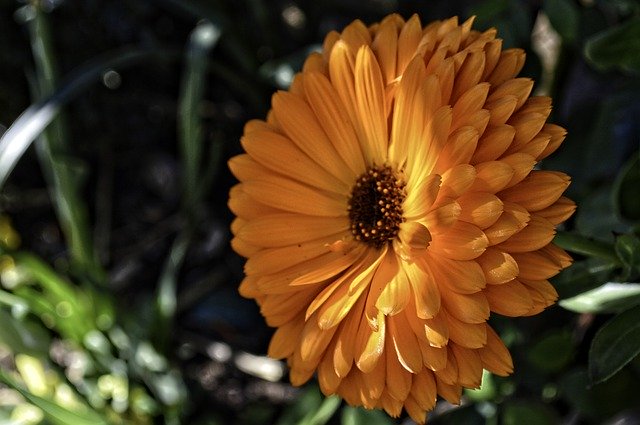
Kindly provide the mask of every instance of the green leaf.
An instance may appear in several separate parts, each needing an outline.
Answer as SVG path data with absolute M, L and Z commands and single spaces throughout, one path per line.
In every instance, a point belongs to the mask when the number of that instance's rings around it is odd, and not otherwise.
M 41 409 L 50 423 L 57 425 L 107 425 L 107 422 L 103 419 L 99 413 L 84 405 L 82 412 L 72 411 L 62 407 L 52 401 L 35 395 L 25 390 L 21 387 L 8 375 L 4 371 L 0 369 L 0 381 L 18 392 L 31 403 Z
M 615 313 L 623 311 L 629 308 L 640 304 L 640 284 L 636 283 L 629 283 L 609 282 L 599 287 L 570 298 L 559 301 L 559 305 L 568 310 L 579 313 Z
M 35 356 L 47 356 L 49 348 L 50 338 L 49 334 L 42 325 L 27 320 L 23 321 L 18 319 L 7 313 L 4 309 L 0 309 L 0 323 L 3 323 L 0 327 L 0 344 L 5 344 L 12 352 L 28 354 Z
M 571 43 L 575 42 L 578 36 L 580 22 L 579 21 L 580 15 L 577 7 L 571 0 L 545 0 L 543 5 L 544 11 L 553 27 L 567 43 Z
M 614 208 L 617 214 L 621 217 L 632 221 L 636 221 L 640 220 L 640 196 L 638 196 L 638 187 L 640 187 L 640 150 L 630 158 L 616 178 L 613 189 L 613 196 Z M 640 26 L 640 22 L 637 24 Z
M 166 51 L 155 49 L 126 48 L 105 54 L 83 65 L 73 72 L 69 76 L 56 92 L 26 109 L 0 137 L 0 189 L 25 151 L 31 144 L 55 118 L 59 114 L 62 107 L 94 83 L 101 81 L 103 75 L 106 70 L 115 68 L 119 69 L 153 59 L 160 59 L 165 60 L 171 57 Z
M 560 331 L 555 331 L 545 336 L 536 343 L 531 349 L 528 354 L 529 361 L 538 369 L 545 372 L 553 373 L 558 371 L 565 367 L 572 359 L 574 355 L 574 344 L 570 333 L 562 330 Z
M 629 278 L 634 279 L 640 275 L 640 238 L 633 234 L 627 234 L 621 235 L 616 239 L 615 249 L 618 256 L 624 265 L 624 278 Z
M 593 66 L 602 71 L 606 71 L 616 68 L 628 72 L 640 72 L 640 55 L 637 54 L 640 50 L 640 17 L 635 17 L 619 25 L 601 32 L 589 38 L 585 44 L 584 50 L 584 54 L 586 58 Z
M 555 411 L 548 406 L 539 402 L 529 401 L 512 401 L 504 404 L 502 408 L 502 420 L 500 423 L 504 425 L 546 425 L 560 423 L 560 419 Z
M 584 292 L 598 287 L 611 280 L 615 271 L 619 266 L 611 261 L 599 258 L 590 258 L 575 263 L 571 266 L 552 279 L 553 284 L 561 298 L 566 298 L 573 297 Z
M 380 410 L 367 410 L 363 408 L 352 407 L 350 406 L 345 406 L 342 410 L 341 421 L 341 425 L 392 425 L 393 421 L 384 413 Z
M 598 383 L 606 380 L 615 374 L 640 353 L 640 305 L 617 315 L 602 326 L 594 337 L 589 353 L 589 372 L 592 383 Z
M 342 401 L 339 397 L 335 396 L 331 396 L 325 398 L 322 403 L 317 410 L 310 412 L 300 421 L 299 425 L 323 425 L 327 423 L 331 418 L 334 414 L 340 405 Z
M 208 56 L 211 50 L 216 44 L 220 36 L 220 29 L 210 22 L 205 21 L 198 24 L 191 34 L 186 53 L 186 62 L 181 89 L 178 112 L 178 124 L 180 145 L 184 171 L 184 189 L 185 203 L 188 208 L 193 207 L 201 174 L 203 142 L 202 121 L 200 111 L 205 92 L 205 87 Z
M 608 243 L 586 237 L 575 233 L 563 232 L 559 232 L 554 239 L 554 243 L 560 247 L 570 252 L 592 257 L 597 257 L 610 260 L 614 263 L 618 261 L 613 245 Z

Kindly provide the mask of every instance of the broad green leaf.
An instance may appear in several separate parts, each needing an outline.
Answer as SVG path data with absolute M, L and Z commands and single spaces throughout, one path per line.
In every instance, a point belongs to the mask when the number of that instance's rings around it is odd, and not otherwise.
M 342 410 L 341 421 L 341 425 L 392 425 L 393 421 L 381 410 L 367 410 L 363 408 L 352 407 L 350 406 L 345 406 Z
M 552 282 L 558 293 L 561 299 L 572 297 L 598 287 L 611 280 L 615 271 L 619 266 L 609 260 L 600 258 L 590 258 L 575 263 L 568 268 L 564 270 L 557 276 L 553 278 Z
M 487 419 L 481 415 L 473 404 L 454 408 L 438 415 L 429 415 L 428 423 L 434 425 L 457 425 L 461 424 L 468 425 L 484 425 L 487 423 Z
M 627 220 L 636 221 L 640 220 L 640 196 L 638 196 L 638 187 L 640 187 L 640 152 L 636 152 L 629 160 L 618 175 L 614 184 L 613 195 L 614 209 L 619 216 Z M 637 24 L 640 26 L 640 22 Z
M 575 3 L 569 0 L 545 0 L 543 5 L 544 11 L 553 27 L 567 43 L 571 43 L 575 42 L 578 36 L 580 20 L 579 11 Z
M 494 399 L 497 393 L 496 385 L 495 385 L 493 376 L 487 369 L 483 370 L 482 380 L 480 388 L 476 389 L 466 389 L 465 394 L 470 400 L 478 402 L 479 401 L 486 401 Z
M 309 412 L 314 412 L 319 409 L 323 399 L 323 396 L 316 385 L 309 385 L 299 397 L 296 403 L 286 408 L 277 422 L 276 425 L 292 425 L 299 424 L 300 420 Z
M 309 412 L 300 422 L 299 425 L 323 425 L 327 423 L 331 418 L 334 414 L 340 405 L 342 401 L 339 397 L 335 396 L 326 397 L 318 408 L 317 410 Z
M 538 402 L 530 401 L 513 401 L 504 404 L 502 408 L 502 420 L 500 423 L 504 425 L 546 425 L 560 423 L 560 419 L 555 411 L 552 410 L 550 406 Z
M 640 304 L 640 284 L 636 283 L 628 283 L 608 282 L 600 287 L 590 290 L 576 296 L 559 301 L 559 305 L 568 310 L 580 313 L 611 313 L 620 312 L 637 305 Z
M 540 339 L 528 352 L 528 360 L 538 369 L 545 372 L 552 373 L 557 372 L 566 366 L 573 358 L 575 349 L 573 341 L 570 333 L 566 331 L 554 331 Z
M 620 235 L 616 240 L 615 249 L 618 256 L 624 264 L 630 268 L 636 268 L 640 267 L 640 238 L 633 234 L 626 234 L 624 235 Z
M 589 354 L 589 372 L 592 383 L 605 381 L 616 373 L 640 353 L 640 306 L 636 306 L 617 315 L 602 326 L 596 334 L 592 342 Z
M 26 399 L 31 403 L 41 409 L 49 423 L 56 425 L 107 425 L 107 422 L 102 418 L 100 414 L 85 405 L 82 412 L 78 412 L 69 410 L 60 406 L 54 402 L 45 398 L 37 396 L 23 389 L 8 375 L 4 371 L 0 369 L 0 381 L 11 388 L 17 391 Z
M 559 397 L 573 409 L 579 411 L 585 423 L 601 424 L 606 422 L 618 413 L 624 410 L 633 408 L 640 405 L 640 392 L 629 390 L 637 387 L 637 378 L 631 373 L 623 373 L 617 374 L 605 382 L 593 385 L 589 381 L 587 369 L 578 368 L 558 377 Z
M 584 55 L 589 62 L 601 71 L 606 71 L 616 68 L 629 72 L 640 72 L 640 56 L 638 53 L 640 50 L 640 17 L 635 17 L 621 24 L 601 32 L 589 38 L 585 44 Z

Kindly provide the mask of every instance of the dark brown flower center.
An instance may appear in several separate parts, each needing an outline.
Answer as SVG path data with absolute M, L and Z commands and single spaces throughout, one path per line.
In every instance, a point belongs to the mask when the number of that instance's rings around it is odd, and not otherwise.
M 405 197 L 405 182 L 399 178 L 389 166 L 382 167 L 372 167 L 358 178 L 352 190 L 348 205 L 349 217 L 351 221 L 351 231 L 355 239 L 379 248 L 395 238 L 399 231 L 399 227 L 403 220 L 402 204 Z

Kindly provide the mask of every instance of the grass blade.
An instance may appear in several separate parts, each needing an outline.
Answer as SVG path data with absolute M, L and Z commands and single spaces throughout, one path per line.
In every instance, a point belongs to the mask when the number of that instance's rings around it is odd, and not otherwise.
M 186 54 L 186 62 L 179 103 L 178 116 L 179 138 L 185 174 L 184 184 L 185 208 L 188 212 L 195 202 L 194 198 L 200 180 L 203 146 L 202 121 L 198 110 L 204 97 L 205 80 L 207 68 L 207 56 L 216 43 L 220 35 L 219 29 L 209 22 L 202 22 L 192 31 Z

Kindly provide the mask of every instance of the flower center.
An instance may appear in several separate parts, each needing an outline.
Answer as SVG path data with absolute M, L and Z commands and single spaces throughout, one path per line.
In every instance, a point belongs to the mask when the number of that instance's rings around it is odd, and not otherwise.
M 355 239 L 379 248 L 396 237 L 399 231 L 400 224 L 404 221 L 402 207 L 405 196 L 405 182 L 396 176 L 391 167 L 385 166 L 383 167 L 372 167 L 358 178 L 352 190 L 348 205 L 349 217 L 351 221 L 351 231 Z

